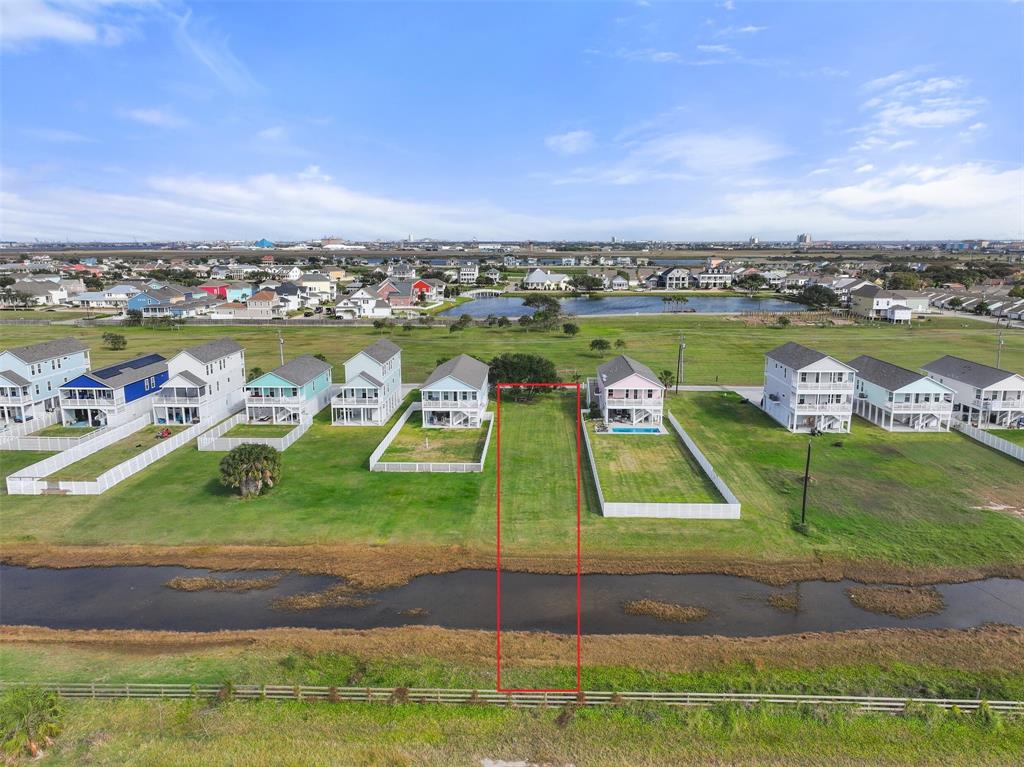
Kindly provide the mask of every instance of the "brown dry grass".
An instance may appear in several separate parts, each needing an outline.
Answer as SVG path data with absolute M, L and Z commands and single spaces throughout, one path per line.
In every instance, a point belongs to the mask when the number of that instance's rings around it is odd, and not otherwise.
M 260 590 L 272 588 L 280 582 L 282 576 L 270 576 L 262 578 L 243 578 L 225 579 L 208 577 L 176 577 L 165 583 L 168 588 L 189 592 L 194 592 L 207 590 L 218 591 L 237 591 Z
M 768 605 L 782 612 L 797 613 L 800 608 L 800 600 L 799 593 L 792 591 L 790 592 L 782 592 L 774 593 L 768 596 L 767 601 Z
M 877 613 L 891 615 L 902 618 L 908 618 L 940 612 L 945 606 L 944 600 L 939 592 L 933 587 L 878 587 L 860 586 L 846 589 L 846 593 L 851 602 L 862 609 Z
M 316 592 L 310 592 L 277 598 L 271 603 L 271 607 L 276 610 L 289 611 L 301 611 L 333 607 L 352 608 L 360 608 L 375 604 L 379 601 L 360 594 L 357 589 L 347 584 L 337 584 Z
M 299 546 L 211 545 L 183 546 L 117 545 L 66 546 L 32 543 L 6 543 L 0 561 L 10 564 L 34 567 L 53 567 L 174 565 L 223 571 L 242 570 L 280 570 L 340 576 L 361 589 L 377 589 L 401 585 L 420 575 L 450 572 L 465 569 L 494 569 L 494 551 L 476 551 L 460 546 L 339 544 Z M 871 584 L 922 585 L 943 582 L 964 582 L 992 577 L 1024 578 L 1024 563 L 991 567 L 925 567 L 903 568 L 884 562 L 819 559 L 769 563 L 712 557 L 674 558 L 647 555 L 588 557 L 584 551 L 582 566 L 583 573 L 629 574 L 652 573 L 687 574 L 719 573 L 750 578 L 779 587 L 803 580 L 839 581 L 845 579 Z M 503 568 L 509 571 L 572 575 L 576 570 L 575 557 L 502 555 Z
M 660 621 L 683 623 L 705 620 L 711 613 L 706 607 L 663 602 L 651 599 L 639 599 L 623 601 L 623 610 L 628 614 L 652 617 Z
M 904 663 L 986 672 L 1024 673 L 1024 627 L 990 626 L 967 630 L 878 629 L 831 633 L 807 633 L 768 637 L 625 635 L 584 635 L 582 659 L 587 666 L 627 665 L 634 668 L 675 672 L 693 671 L 737 664 L 801 669 L 829 665 L 872 664 L 882 666 Z M 239 631 L 197 632 L 99 630 L 68 630 L 21 626 L 0 626 L 0 643 L 63 644 L 75 647 L 145 653 L 183 651 L 230 646 L 283 649 L 309 653 L 333 652 L 354 654 L 368 659 L 431 658 L 494 666 L 496 637 L 493 632 L 417 627 L 384 628 L 369 630 L 326 630 L 289 628 Z M 568 650 L 575 647 L 575 636 L 525 632 L 502 632 L 519 640 L 517 660 L 531 659 L 534 665 L 560 665 Z

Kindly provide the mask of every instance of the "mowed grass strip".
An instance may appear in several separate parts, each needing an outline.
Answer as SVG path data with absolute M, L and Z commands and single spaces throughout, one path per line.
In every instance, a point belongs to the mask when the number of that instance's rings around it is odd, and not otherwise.
M 6 478 L 15 472 L 21 469 L 55 455 L 55 452 L 39 451 L 10 451 L 0 450 L 0 476 L 3 480 L 0 484 L 0 494 L 6 495 Z
M 692 455 L 674 433 L 664 434 L 617 434 L 596 432 L 596 420 L 587 420 L 586 425 L 594 453 L 602 491 L 607 502 L 712 503 L 724 503 L 724 499 Z
M 79 481 L 96 479 L 99 475 L 161 443 L 157 435 L 165 429 L 170 430 L 172 436 L 187 427 L 180 425 L 150 425 L 79 460 L 53 473 L 49 478 L 53 479 Z
M 993 435 L 1019 445 L 1024 445 L 1024 429 L 993 429 L 988 432 Z
M 251 437 L 274 438 L 284 437 L 300 424 L 256 424 L 243 422 L 236 425 L 226 432 L 223 436 L 228 438 Z
M 97 427 L 81 427 L 65 426 L 58 423 L 44 428 L 32 434 L 32 436 L 43 437 L 80 437 L 95 431 Z
M 381 461 L 390 462 L 473 463 L 480 460 L 488 430 L 489 424 L 484 422 L 479 428 L 463 429 L 426 428 L 422 425 L 422 413 L 416 412 L 410 416 L 382 457 Z

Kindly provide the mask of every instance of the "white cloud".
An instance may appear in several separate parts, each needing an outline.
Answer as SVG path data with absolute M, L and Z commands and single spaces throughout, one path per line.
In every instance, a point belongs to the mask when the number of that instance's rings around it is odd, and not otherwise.
M 757 34 L 769 28 L 765 26 L 746 25 L 741 27 L 731 26 L 723 27 L 714 34 L 717 36 L 725 36 L 748 35 Z
M 544 140 L 545 146 L 552 150 L 561 154 L 574 155 L 583 153 L 592 149 L 595 143 L 593 134 L 586 130 L 577 130 L 548 136 Z
M 191 10 L 187 10 L 181 17 L 176 17 L 175 39 L 179 47 L 189 54 L 209 71 L 220 85 L 230 91 L 238 93 L 249 91 L 257 88 L 257 84 L 246 66 L 232 52 L 229 38 L 214 31 L 207 20 L 193 18 Z
M 124 118 L 147 125 L 164 128 L 180 128 L 188 126 L 190 122 L 169 109 L 161 108 L 133 108 L 119 110 L 118 114 Z
M 618 49 L 613 53 L 614 57 L 630 61 L 660 63 L 678 63 L 682 61 L 682 57 L 677 52 L 654 49 Z M 589 53 L 601 53 L 598 51 L 590 50 Z
M 286 130 L 283 126 L 277 125 L 279 126 L 272 126 L 258 131 L 256 137 L 261 140 L 268 141 L 278 141 L 284 139 L 286 136 Z
M 146 6 L 156 7 L 156 0 L 1 0 L 0 5 L 0 44 L 6 49 L 17 50 L 45 42 L 72 44 L 92 44 L 119 45 L 131 31 L 133 20 L 117 13 L 122 5 L 134 9 Z
M 695 47 L 698 51 L 706 53 L 712 53 L 731 54 L 736 53 L 734 49 L 725 45 L 700 44 Z
M 57 129 L 39 128 L 29 128 L 22 131 L 25 135 L 38 140 L 58 144 L 86 143 L 96 141 L 84 135 L 73 131 Z
M 863 173 L 867 173 L 872 171 L 876 168 L 873 164 L 867 163 L 857 167 L 854 172 L 859 174 Z
M 457 238 L 540 239 L 598 237 L 614 231 L 630 236 L 664 239 L 721 239 L 741 237 L 753 228 L 766 237 L 789 237 L 808 228 L 832 239 L 915 239 L 979 237 L 998 238 L 1020 237 L 1024 228 L 1019 200 L 1024 171 L 969 163 L 950 166 L 903 166 L 853 184 L 812 186 L 807 179 L 721 193 L 702 181 L 700 201 L 680 212 L 678 204 L 656 209 L 645 203 L 643 213 L 580 217 L 518 212 L 484 201 L 442 202 L 404 199 L 363 193 L 328 180 L 269 174 L 249 177 L 164 176 L 150 179 L 139 193 L 112 192 L 42 183 L 37 186 L 5 170 L 0 201 L 4 214 L 0 239 L 64 238 L 109 240 L 243 237 L 299 238 L 336 230 L 352 238 L 399 237 L 412 230 L 429 236 Z M 621 197 L 614 195 L 618 209 L 624 208 Z
M 311 181 L 330 182 L 332 177 L 322 172 L 320 166 L 315 164 L 309 166 L 297 175 L 298 179 L 302 181 Z

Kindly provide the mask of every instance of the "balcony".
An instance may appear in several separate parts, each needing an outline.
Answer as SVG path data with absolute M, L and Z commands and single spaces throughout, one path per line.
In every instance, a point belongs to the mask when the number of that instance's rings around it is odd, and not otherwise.
M 165 394 L 162 392 L 157 396 L 155 404 L 171 406 L 177 405 L 194 406 L 204 403 L 208 398 L 207 392 L 197 393 L 194 395 L 183 395 Z
M 606 397 L 607 407 L 611 408 L 626 407 L 662 407 L 664 403 L 664 398 L 630 397 Z
M 845 414 L 852 413 L 852 402 L 845 403 L 804 403 L 795 405 L 795 412 L 805 414 L 816 414 L 814 413 L 826 414 L 830 413 Z
M 349 397 L 341 395 L 337 395 L 332 400 L 332 404 L 336 406 L 362 405 L 377 406 L 381 404 L 381 399 L 378 397 Z
M 262 406 L 274 406 L 278 405 L 289 406 L 302 406 L 305 402 L 300 396 L 278 397 L 266 397 L 253 395 L 247 392 L 245 397 L 246 405 L 255 407 Z
M 79 404 L 92 407 L 99 406 L 111 406 L 117 404 L 115 398 L 111 396 L 99 396 L 89 393 L 89 394 L 71 391 L 62 390 L 60 393 L 60 401 L 69 405 L 74 405 Z
M 12 395 L 0 395 L 0 405 L 24 405 L 31 404 L 32 400 L 32 396 L 28 393 L 22 393 L 24 394 Z
M 901 403 L 895 402 L 887 403 L 886 408 L 893 412 L 950 412 L 952 409 L 952 401 L 946 402 L 915 402 Z
M 425 399 L 421 402 L 423 410 L 453 410 L 466 411 L 483 410 L 486 404 L 483 400 L 467 400 L 463 401 L 455 400 L 431 400 Z
M 987 411 L 994 411 L 1017 410 L 1024 409 L 1024 398 L 1018 397 L 1013 398 L 993 399 L 974 398 L 971 403 L 971 407 Z
M 813 382 L 795 382 L 793 386 L 796 390 L 805 391 L 830 391 L 841 392 L 852 391 L 854 386 L 854 380 L 850 379 L 845 381 Z

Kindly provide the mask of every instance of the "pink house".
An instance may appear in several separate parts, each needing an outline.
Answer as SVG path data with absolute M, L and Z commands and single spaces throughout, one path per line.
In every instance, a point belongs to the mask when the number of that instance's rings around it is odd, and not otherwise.
M 596 377 L 588 381 L 588 403 L 597 403 L 605 424 L 619 424 L 627 426 L 661 427 L 663 415 L 665 387 L 648 367 L 625 355 L 621 355 L 598 367 Z

